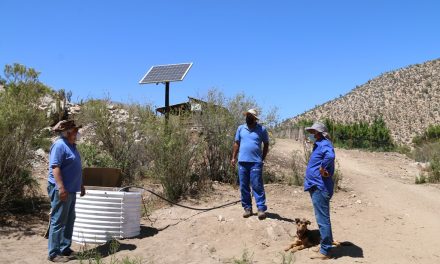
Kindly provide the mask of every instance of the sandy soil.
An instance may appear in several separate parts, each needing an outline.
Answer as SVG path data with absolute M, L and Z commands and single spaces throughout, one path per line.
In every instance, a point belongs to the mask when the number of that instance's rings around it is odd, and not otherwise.
M 335 259 L 325 262 L 332 263 L 440 263 L 440 188 L 435 185 L 414 185 L 414 178 L 418 173 L 417 164 L 397 153 L 375 153 L 352 150 L 337 150 L 337 158 L 344 178 L 342 184 L 344 189 L 334 195 L 331 206 L 334 237 L 339 241 L 349 241 L 354 245 L 335 249 L 334 253 Z M 241 218 L 242 208 L 238 205 L 202 213 L 177 207 L 166 206 L 153 212 L 149 219 L 143 219 L 141 235 L 137 238 L 121 240 L 120 250 L 113 257 L 121 258 L 125 256 L 142 258 L 145 263 L 232 263 L 234 258 L 239 259 L 246 250 L 251 255 L 254 263 L 281 263 L 283 249 L 293 238 L 295 231 L 293 220 L 297 217 L 305 217 L 312 221 L 311 229 L 317 228 L 314 218 L 309 195 L 299 187 L 276 184 L 266 185 L 269 218 L 260 222 L 256 216 L 246 219 Z M 2 226 L 0 231 L 0 263 L 46 263 L 47 240 L 38 235 L 45 229 L 44 222 L 38 222 L 20 229 Z M 215 183 L 213 192 L 198 201 L 185 201 L 184 203 L 199 207 L 209 207 L 239 199 L 239 191 L 230 186 Z M 302 149 L 296 141 L 278 139 L 275 147 L 270 154 L 273 162 L 287 160 L 292 149 Z M 295 263 L 320 263 L 309 259 L 312 250 L 305 250 L 292 255 Z M 99 247 L 104 252 L 109 248 Z M 109 261 L 112 256 L 107 256 L 105 260 Z

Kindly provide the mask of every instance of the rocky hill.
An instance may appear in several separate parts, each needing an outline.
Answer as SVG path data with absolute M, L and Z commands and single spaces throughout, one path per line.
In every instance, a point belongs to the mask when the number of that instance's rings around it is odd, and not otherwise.
M 354 89 L 345 95 L 318 106 L 302 114 L 285 121 L 281 126 L 285 129 L 291 127 L 299 121 L 304 119 L 313 120 L 318 120 L 329 118 L 335 121 L 347 123 L 357 121 L 372 121 L 376 115 L 382 115 L 387 125 L 391 130 L 394 141 L 400 144 L 409 144 L 414 136 L 425 131 L 430 124 L 436 124 L 440 123 L 440 59 L 436 59 L 422 64 L 417 64 L 389 72 L 383 74 Z

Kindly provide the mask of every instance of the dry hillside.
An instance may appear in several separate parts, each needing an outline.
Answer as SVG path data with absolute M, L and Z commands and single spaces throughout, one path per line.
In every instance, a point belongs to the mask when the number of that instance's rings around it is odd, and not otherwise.
M 371 121 L 376 115 L 382 115 L 386 123 L 391 130 L 394 140 L 398 143 L 409 144 L 414 136 L 424 131 L 431 124 L 440 123 L 440 59 L 436 59 L 422 64 L 417 64 L 383 74 L 354 89 L 345 95 L 316 107 L 285 122 L 283 126 L 288 127 L 303 119 L 317 120 L 327 118 L 340 122 L 367 121 Z

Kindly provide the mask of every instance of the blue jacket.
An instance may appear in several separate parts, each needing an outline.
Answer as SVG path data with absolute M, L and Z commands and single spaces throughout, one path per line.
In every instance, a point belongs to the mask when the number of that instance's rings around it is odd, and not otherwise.
M 315 142 L 307 167 L 305 176 L 304 185 L 304 190 L 307 191 L 315 186 L 320 190 L 327 191 L 331 197 L 333 194 L 333 190 L 334 184 L 332 176 L 333 176 L 335 168 L 334 159 L 335 161 L 335 154 L 334 149 L 332 143 L 328 140 L 323 138 Z M 322 177 L 319 170 L 321 166 L 328 171 L 331 177 Z

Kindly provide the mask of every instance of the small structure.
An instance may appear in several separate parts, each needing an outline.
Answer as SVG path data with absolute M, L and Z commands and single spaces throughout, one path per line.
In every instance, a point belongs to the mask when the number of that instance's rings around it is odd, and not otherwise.
M 203 109 L 208 103 L 202 100 L 190 97 L 188 97 L 188 101 L 182 103 L 176 104 L 169 106 L 170 111 L 169 111 L 171 115 L 180 116 L 189 114 L 200 113 L 204 110 Z M 165 114 L 166 114 L 166 111 L 167 107 L 161 107 L 156 109 L 156 113 Z
M 202 100 L 191 97 L 188 97 L 188 101 L 173 105 L 169 106 L 169 115 L 179 117 L 183 119 L 185 116 L 185 122 L 186 121 L 185 125 L 192 131 L 197 131 L 201 132 L 203 130 L 203 126 L 200 122 L 200 118 L 198 118 L 199 115 L 203 115 L 207 108 L 209 103 Z M 161 107 L 156 109 L 156 113 L 159 113 L 165 115 L 167 114 L 167 107 Z M 227 111 L 224 107 L 217 105 L 212 105 L 217 109 Z

